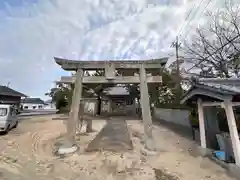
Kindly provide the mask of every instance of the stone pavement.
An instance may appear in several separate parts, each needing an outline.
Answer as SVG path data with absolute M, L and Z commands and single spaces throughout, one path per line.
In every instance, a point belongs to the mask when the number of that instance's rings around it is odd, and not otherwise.
M 130 150 L 134 149 L 132 143 L 125 120 L 119 119 L 110 119 L 105 126 L 99 133 L 89 144 L 86 150 L 86 151 L 90 152 L 95 151 L 101 151 L 106 150 L 104 151 L 122 152 Z

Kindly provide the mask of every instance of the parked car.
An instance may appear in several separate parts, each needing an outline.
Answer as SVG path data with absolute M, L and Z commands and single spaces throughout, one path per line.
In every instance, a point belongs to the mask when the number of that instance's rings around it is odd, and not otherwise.
M 9 105 L 0 104 L 0 132 L 8 133 L 12 128 L 16 128 L 18 125 L 17 111 L 16 108 L 13 107 L 15 106 Z

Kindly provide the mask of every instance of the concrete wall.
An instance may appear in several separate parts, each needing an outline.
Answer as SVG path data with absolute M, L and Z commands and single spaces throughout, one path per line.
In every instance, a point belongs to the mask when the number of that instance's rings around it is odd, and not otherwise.
M 190 111 L 189 110 L 181 109 L 171 109 L 159 108 L 155 108 L 154 112 L 155 116 L 157 119 L 161 119 L 166 121 L 172 123 L 180 125 L 187 127 L 190 127 L 189 115 Z

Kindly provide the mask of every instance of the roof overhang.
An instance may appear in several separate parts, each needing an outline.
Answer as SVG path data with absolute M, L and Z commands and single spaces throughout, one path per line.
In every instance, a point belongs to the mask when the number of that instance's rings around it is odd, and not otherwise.
M 0 95 L 2 96 L 6 96 L 17 97 L 24 98 L 29 96 L 26 95 L 21 93 L 16 91 L 16 93 L 15 91 L 13 95 L 13 93 L 9 93 L 5 92 L 7 93 L 2 93 L 1 91 Z
M 185 93 L 185 94 L 181 99 L 180 103 L 182 104 L 186 104 L 190 102 L 196 103 L 196 99 L 199 98 L 205 99 L 205 101 L 223 101 L 228 99 L 232 100 L 234 96 L 235 97 L 240 95 L 240 93 L 236 91 L 233 91 L 236 89 L 228 89 L 227 90 L 226 85 L 223 85 L 224 88 L 221 88 L 221 85 L 222 84 L 218 84 L 219 86 L 214 86 L 205 85 L 200 83 L 194 83 L 191 89 Z M 212 85 L 213 81 L 212 83 L 210 79 L 208 80 L 210 81 L 205 84 L 210 83 L 210 85 Z M 212 80 L 214 80 L 213 78 Z
M 180 103 L 182 104 L 186 104 L 190 101 L 192 102 L 196 102 L 195 99 L 199 97 L 203 98 L 204 96 L 205 98 L 206 99 L 216 101 L 223 101 L 227 99 L 232 99 L 233 95 L 229 94 L 223 94 L 219 93 L 204 89 L 192 88 L 194 89 L 189 90 L 184 96 L 181 100 Z

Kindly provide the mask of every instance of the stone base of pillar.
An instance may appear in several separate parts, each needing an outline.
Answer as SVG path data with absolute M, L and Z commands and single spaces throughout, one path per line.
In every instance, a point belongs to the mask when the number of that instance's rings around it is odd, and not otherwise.
M 145 148 L 149 151 L 157 151 L 157 149 L 155 145 L 154 139 L 152 138 L 146 138 L 145 141 Z
M 63 144 L 59 147 L 58 148 L 56 152 L 56 155 L 68 155 L 74 153 L 78 150 L 78 146 L 77 145 L 73 145 L 70 143 L 65 143 Z

